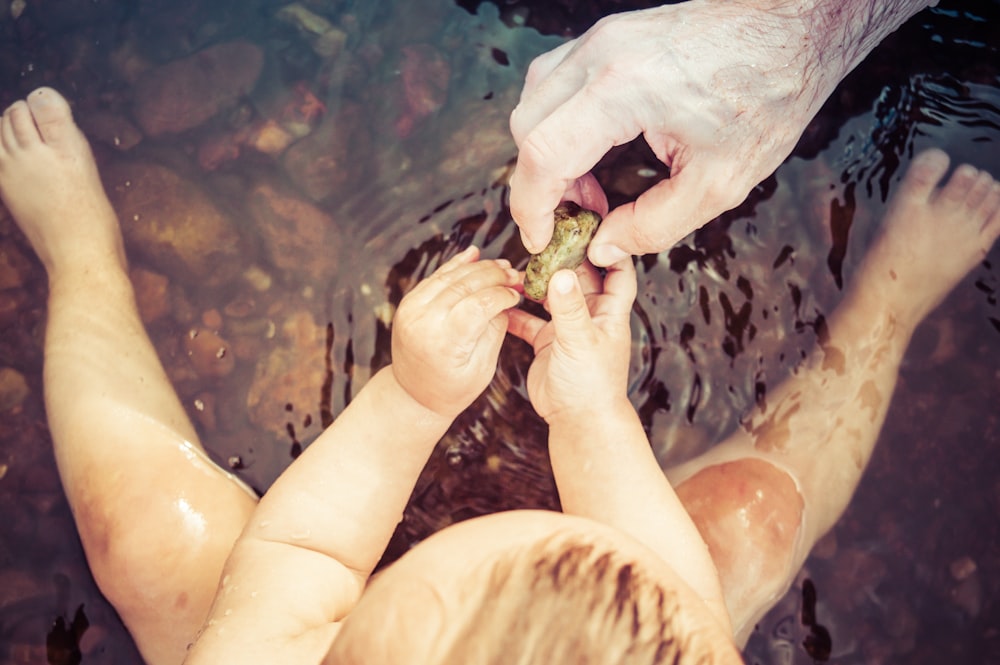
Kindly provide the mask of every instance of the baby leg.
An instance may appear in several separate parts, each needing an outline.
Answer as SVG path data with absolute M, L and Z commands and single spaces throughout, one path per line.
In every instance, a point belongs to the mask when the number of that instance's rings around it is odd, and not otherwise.
M 734 626 L 744 639 L 755 622 L 785 590 L 818 538 L 831 528 L 848 504 L 869 459 L 887 411 L 903 354 L 916 326 L 985 255 L 1000 232 L 1000 184 L 967 164 L 959 167 L 943 187 L 936 187 L 949 166 L 945 153 L 933 150 L 917 155 L 889 206 L 879 235 L 867 253 L 839 307 L 834 312 L 814 354 L 792 376 L 767 396 L 767 404 L 754 410 L 735 434 L 711 451 L 668 472 L 681 497 L 708 543 L 719 570 Z
M 44 379 L 46 408 L 60 474 L 95 580 L 123 618 L 148 663 L 179 663 L 207 613 L 225 560 L 256 502 L 252 494 L 225 472 L 209 462 L 142 326 L 127 273 L 125 254 L 116 216 L 103 190 L 89 146 L 72 119 L 68 104 L 56 91 L 42 87 L 7 109 L 0 120 L 0 195 L 46 268 L 49 280 L 48 318 L 45 341 Z

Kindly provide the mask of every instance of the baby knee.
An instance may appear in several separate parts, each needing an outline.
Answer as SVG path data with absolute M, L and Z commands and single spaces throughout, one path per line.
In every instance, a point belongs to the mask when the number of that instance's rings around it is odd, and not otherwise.
M 751 562 L 756 562 L 760 575 L 784 575 L 791 564 L 802 528 L 804 503 L 796 483 L 787 472 L 765 460 L 756 458 L 743 458 L 706 467 L 682 483 L 676 490 L 709 546 L 720 572 L 730 564 L 744 568 Z

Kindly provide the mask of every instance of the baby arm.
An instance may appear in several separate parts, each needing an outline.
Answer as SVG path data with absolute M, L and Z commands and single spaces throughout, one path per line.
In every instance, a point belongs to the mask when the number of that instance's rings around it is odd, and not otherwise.
M 330 427 L 280 476 L 259 504 L 230 557 L 209 620 L 187 662 L 320 662 L 342 621 L 357 602 L 398 521 L 426 459 L 455 417 L 483 391 L 495 373 L 497 356 L 507 328 L 506 311 L 519 301 L 517 273 L 504 261 L 477 261 L 478 251 L 471 247 L 448 262 L 404 298 L 395 317 L 392 340 L 393 364 L 376 374 Z
M 626 394 L 631 340 L 629 318 L 636 291 L 635 271 L 630 257 L 611 267 L 602 287 L 594 275 L 586 277 L 588 295 L 573 272 L 561 271 L 552 277 L 547 302 L 552 322 L 544 321 L 517 309 L 510 314 L 510 331 L 533 346 L 536 355 L 528 374 L 528 389 L 532 404 L 549 426 L 549 452 L 563 510 L 618 528 L 659 554 L 705 599 L 720 599 L 719 580 L 706 545 L 659 466 L 638 417 Z

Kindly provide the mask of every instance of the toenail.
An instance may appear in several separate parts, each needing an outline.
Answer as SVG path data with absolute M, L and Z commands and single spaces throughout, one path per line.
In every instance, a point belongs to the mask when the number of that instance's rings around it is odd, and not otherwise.
M 972 178 L 978 175 L 979 171 L 974 167 L 968 164 L 962 164 L 958 169 L 958 171 L 962 177 L 967 177 Z

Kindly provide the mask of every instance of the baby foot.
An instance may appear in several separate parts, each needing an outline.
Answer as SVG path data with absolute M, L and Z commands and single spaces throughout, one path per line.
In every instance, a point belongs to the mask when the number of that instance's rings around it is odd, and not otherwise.
M 88 266 L 111 260 L 124 267 L 124 252 L 117 219 L 104 191 L 92 153 L 86 139 L 73 120 L 69 105 L 59 93 L 49 88 L 39 88 L 7 109 L 0 118 L 0 196 L 52 277 L 53 271 Z
M 881 231 L 861 265 L 858 283 L 865 289 L 881 289 L 890 306 L 914 325 L 936 307 L 959 281 L 984 258 L 1000 233 L 1000 184 L 988 174 L 966 164 L 960 165 L 942 187 L 936 187 L 949 167 L 949 158 L 944 152 L 932 148 L 915 157 L 888 207 Z

